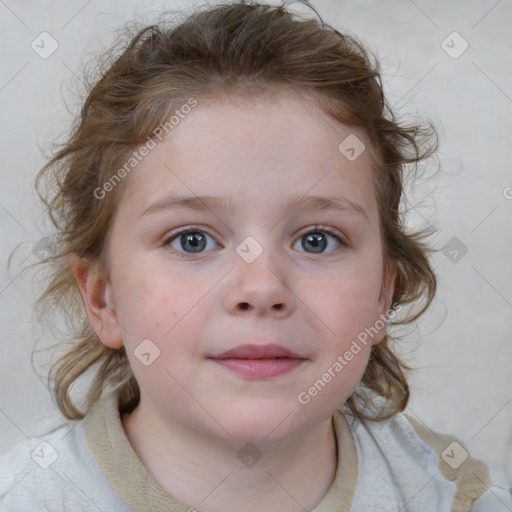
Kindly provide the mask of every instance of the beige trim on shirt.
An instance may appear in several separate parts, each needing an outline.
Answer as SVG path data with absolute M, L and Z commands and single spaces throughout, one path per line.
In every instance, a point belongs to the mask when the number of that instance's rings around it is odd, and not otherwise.
M 409 415 L 405 415 L 420 438 L 434 450 L 439 458 L 439 470 L 446 479 L 453 482 L 457 485 L 457 489 L 452 506 L 451 512 L 470 512 L 474 501 L 492 487 L 487 464 L 466 455 L 468 451 L 465 445 L 456 437 L 432 431 Z
M 123 429 L 118 408 L 118 397 L 114 390 L 95 404 L 84 417 L 84 431 L 89 447 L 112 487 L 126 504 L 135 512 L 146 512 L 150 510 L 154 512 L 189 512 L 189 507 L 177 501 L 160 487 L 143 465 L 130 444 Z
M 86 415 L 84 419 L 84 431 L 89 447 L 112 487 L 126 504 L 135 512 L 191 512 L 192 508 L 177 501 L 158 484 L 144 466 L 133 449 L 123 429 L 119 411 L 119 398 L 115 389 L 95 404 Z M 349 512 L 357 483 L 357 454 L 349 426 L 341 411 L 336 411 L 333 416 L 333 424 L 335 431 L 338 454 L 338 464 L 333 482 L 323 500 L 312 512 Z
M 358 464 L 357 453 L 351 431 L 344 415 L 338 409 L 333 415 L 333 422 L 338 451 L 338 463 L 334 479 L 332 484 L 324 498 L 321 502 L 312 512 L 349 512 L 352 504 L 357 484 Z

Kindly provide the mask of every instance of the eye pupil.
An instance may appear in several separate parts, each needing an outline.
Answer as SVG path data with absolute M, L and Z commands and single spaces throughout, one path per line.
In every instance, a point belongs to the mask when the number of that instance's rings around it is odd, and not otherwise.
M 181 250 L 187 253 L 191 254 L 203 252 L 207 245 L 207 235 L 201 231 L 188 231 L 176 236 L 172 244 L 177 243 L 181 246 Z M 328 234 L 321 230 L 312 232 L 304 234 L 301 238 L 301 243 L 302 247 L 306 252 L 319 254 L 325 252 L 328 246 L 328 237 L 330 236 L 337 240 L 338 240 L 336 236 L 332 234 Z M 178 246 L 174 248 L 178 251 Z
M 317 233 L 310 233 L 306 235 L 302 238 L 302 245 L 305 250 L 312 248 L 312 252 L 318 253 L 323 251 L 326 247 L 327 243 L 325 235 L 319 232 Z M 306 247 L 308 243 L 311 247 Z
M 205 248 L 206 244 L 206 238 L 203 233 L 199 232 L 189 232 L 181 235 L 180 239 L 181 245 L 184 250 L 188 252 L 200 252 Z

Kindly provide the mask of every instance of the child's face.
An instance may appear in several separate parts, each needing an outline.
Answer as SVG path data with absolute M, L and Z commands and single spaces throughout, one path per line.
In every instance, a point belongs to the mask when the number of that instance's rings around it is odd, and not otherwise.
M 383 330 L 363 344 L 357 336 L 375 324 L 388 309 L 391 287 L 386 287 L 377 206 L 372 179 L 372 162 L 368 148 L 352 162 L 337 147 L 352 132 L 365 141 L 363 133 L 336 123 L 295 96 L 282 96 L 252 102 L 206 101 L 197 105 L 163 143 L 151 151 L 128 176 L 109 237 L 111 301 L 121 329 L 105 327 L 101 339 L 112 347 L 124 343 L 148 414 L 221 438 L 263 440 L 280 439 L 325 421 L 352 393 L 364 372 L 372 345 L 383 339 Z M 277 344 L 296 354 L 301 360 L 243 362 L 231 360 L 232 369 L 211 357 L 245 344 L 258 345 Z M 133 352 L 148 338 L 161 352 L 149 366 L 144 365 Z M 167 208 L 174 197 L 190 197 L 189 203 Z M 231 205 L 224 209 L 198 199 L 205 196 L 215 197 L 217 203 Z M 340 209 L 325 209 L 326 198 L 339 201 Z M 170 236 L 182 228 L 197 233 L 188 237 Z M 290 198 L 312 201 L 291 209 Z M 142 360 L 154 358 L 150 343 Z M 320 391 L 307 391 L 316 383 Z M 352 358 L 343 357 L 352 348 Z

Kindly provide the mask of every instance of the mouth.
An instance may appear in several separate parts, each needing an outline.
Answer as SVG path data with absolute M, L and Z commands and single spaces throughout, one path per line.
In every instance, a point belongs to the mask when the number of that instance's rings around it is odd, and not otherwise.
M 266 345 L 242 345 L 216 355 L 210 357 L 211 360 L 223 367 L 246 377 L 261 379 L 276 377 L 289 372 L 295 369 L 304 363 L 307 359 L 279 345 L 271 344 Z

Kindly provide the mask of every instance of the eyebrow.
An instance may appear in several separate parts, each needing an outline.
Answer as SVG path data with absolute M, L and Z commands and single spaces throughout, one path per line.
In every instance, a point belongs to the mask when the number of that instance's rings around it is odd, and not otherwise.
M 217 210 L 229 210 L 234 211 L 234 205 L 229 201 L 224 200 L 219 197 L 213 196 L 176 196 L 170 195 L 155 202 L 142 212 L 140 217 L 163 211 L 177 209 L 186 209 L 198 211 Z
M 224 211 L 235 212 L 235 206 L 231 201 L 215 196 L 179 196 L 169 195 L 157 201 L 151 205 L 140 214 L 141 217 L 167 210 L 180 209 L 187 209 L 197 211 Z M 281 213 L 286 214 L 291 210 L 296 208 L 313 211 L 333 211 L 347 213 L 356 213 L 361 215 L 369 222 L 368 215 L 360 205 L 346 198 L 315 196 L 299 196 L 289 197 L 286 205 Z
M 292 209 L 296 208 L 313 211 L 332 211 L 346 213 L 356 213 L 364 217 L 369 222 L 369 218 L 365 210 L 357 203 L 347 198 L 316 196 L 293 196 L 289 199 L 285 210 L 287 212 Z

